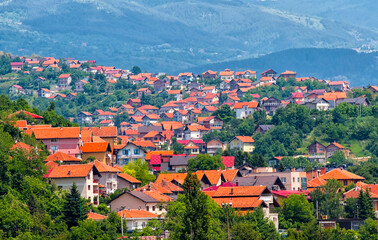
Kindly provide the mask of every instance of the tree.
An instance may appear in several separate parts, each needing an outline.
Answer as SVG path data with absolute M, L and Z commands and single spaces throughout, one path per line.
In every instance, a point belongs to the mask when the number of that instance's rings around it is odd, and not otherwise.
M 362 219 L 373 218 L 375 216 L 373 208 L 373 201 L 370 195 L 368 187 L 367 187 L 365 192 L 361 189 L 357 200 L 358 210 L 358 217 Z
M 210 156 L 209 154 L 200 154 L 194 158 L 188 160 L 188 171 L 207 170 L 213 170 L 224 169 L 224 165 L 222 162 L 221 156 L 219 155 Z
M 123 167 L 123 171 L 122 172 L 126 173 L 134 177 L 142 182 L 142 185 L 144 185 L 156 179 L 156 176 L 150 173 L 149 170 L 148 163 L 139 159 L 135 160 L 137 161 L 132 161 L 127 164 L 127 165 Z
M 120 127 L 120 124 L 123 122 L 128 122 L 129 120 L 129 114 L 126 112 L 124 112 L 120 114 L 117 114 L 114 118 L 115 125 L 118 127 Z
M 280 222 L 280 226 L 285 229 L 290 228 L 298 228 L 301 224 L 310 222 L 314 219 L 313 212 L 313 205 L 307 201 L 306 197 L 303 193 L 299 195 L 293 194 L 287 198 L 283 200 L 280 213 L 279 212 Z
M 249 222 L 241 222 L 234 224 L 231 229 L 231 233 L 232 237 L 233 240 L 249 240 L 253 239 L 256 240 L 261 240 L 262 238 L 260 233 L 254 230 L 255 227 L 253 223 Z
M 131 72 L 135 75 L 137 75 L 141 73 L 142 71 L 139 66 L 133 66 L 131 70 Z
M 362 225 L 358 231 L 359 235 L 361 240 L 376 240 L 377 238 L 377 221 L 370 218 L 365 220 L 363 225 Z
M 344 153 L 341 151 L 337 151 L 327 160 L 332 164 L 337 164 L 335 165 L 339 166 L 343 164 L 346 164 L 346 159 Z
M 215 213 L 220 210 L 219 206 L 201 191 L 201 185 L 196 175 L 190 172 L 188 172 L 183 185 L 184 194 L 179 196 L 177 201 L 169 204 L 167 214 L 165 218 L 165 224 L 170 233 L 170 239 L 179 240 L 188 240 L 192 239 L 194 240 L 221 239 L 223 234 L 220 228 L 220 220 L 214 217 Z
M 223 120 L 225 124 L 231 121 L 231 119 L 235 117 L 235 113 L 231 108 L 229 105 L 225 104 L 226 105 L 223 105 L 215 111 L 212 115 L 212 116 L 216 116 Z
M 357 214 L 357 199 L 351 197 L 346 199 L 344 209 L 346 219 L 347 218 L 356 218 Z
M 83 220 L 87 218 L 87 213 L 88 213 L 86 201 L 83 198 L 82 200 L 76 184 L 75 182 L 74 182 L 70 190 L 70 193 L 66 195 L 65 200 L 64 208 L 63 212 L 67 226 L 70 228 L 74 226 L 77 226 L 80 220 Z

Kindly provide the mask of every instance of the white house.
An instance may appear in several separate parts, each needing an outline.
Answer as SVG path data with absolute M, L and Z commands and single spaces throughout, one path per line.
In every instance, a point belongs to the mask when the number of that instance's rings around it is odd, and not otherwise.
M 140 158 L 143 162 L 145 159 L 145 154 L 146 152 L 140 147 L 136 145 L 132 142 L 129 142 L 123 146 L 119 147 L 119 149 L 115 149 L 116 153 L 116 164 L 121 167 L 124 165 L 126 165 L 131 161 L 135 161 Z
M 236 117 L 237 119 L 241 119 L 250 116 L 248 115 L 252 115 L 257 108 L 258 104 L 258 102 L 257 102 L 251 101 L 253 102 L 241 102 L 235 103 L 234 108 L 235 114 L 236 112 Z

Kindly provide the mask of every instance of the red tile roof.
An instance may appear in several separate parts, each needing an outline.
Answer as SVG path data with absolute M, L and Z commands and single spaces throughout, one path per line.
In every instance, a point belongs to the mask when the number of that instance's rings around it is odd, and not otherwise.
M 109 147 L 109 143 L 104 141 L 105 142 L 89 142 L 83 143 L 83 147 L 82 145 L 81 150 L 83 153 L 90 153 L 101 152 L 105 152 L 107 151 Z
M 117 173 L 122 172 L 119 169 L 109 166 L 104 163 L 97 160 L 94 161 L 94 162 L 97 169 L 100 173 L 104 172 Z
M 50 178 L 82 178 L 87 176 L 92 168 L 93 168 L 93 163 L 88 163 L 90 164 L 84 164 L 64 165 L 54 167 L 51 172 L 48 176 Z
M 33 130 L 36 137 L 36 139 L 50 139 L 54 138 L 61 139 L 79 139 L 80 132 L 80 128 L 78 127 L 65 127 L 61 128 L 37 128 Z
M 123 179 L 131 183 L 140 183 L 142 182 L 137 179 L 125 173 L 119 173 L 118 176 Z
M 143 210 L 129 209 L 131 210 L 123 210 L 119 212 L 118 211 L 118 215 L 126 219 L 140 219 L 138 218 L 145 219 L 154 218 L 158 218 L 158 215 L 154 213 Z
M 364 180 L 365 178 L 345 170 L 340 169 L 336 168 L 338 169 L 334 169 L 319 177 L 322 179 L 325 180 L 331 179 L 342 180 Z
M 87 219 L 96 220 L 100 220 L 107 219 L 107 216 L 102 215 L 97 213 L 91 212 L 89 212 L 87 216 L 89 218 Z
M 254 141 L 255 140 L 251 138 L 253 137 L 247 136 L 236 136 L 234 137 L 241 141 L 245 143 L 253 143 Z
M 71 156 L 65 153 L 61 152 L 58 151 L 53 154 L 48 156 L 45 161 L 47 162 L 51 161 L 74 162 L 81 162 L 82 160 L 78 158 Z

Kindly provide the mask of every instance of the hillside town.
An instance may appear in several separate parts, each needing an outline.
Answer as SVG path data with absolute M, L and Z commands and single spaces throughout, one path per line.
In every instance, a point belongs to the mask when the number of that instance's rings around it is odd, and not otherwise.
M 22 136 L 28 136 L 44 146 L 39 148 L 26 141 L 15 141 L 11 149 L 37 153 L 45 149 L 48 154 L 43 161 L 46 168 L 43 178 L 58 189 L 70 191 L 75 183 L 81 197 L 95 208 L 106 203 L 110 212 L 116 212 L 127 224 L 128 233 L 143 231 L 153 219 L 164 222 L 170 205 L 175 202 L 187 191 L 187 181 L 193 176 L 199 183 L 200 190 L 220 208 L 232 208 L 242 216 L 262 210 L 264 216 L 277 232 L 282 231 L 285 236 L 291 228 L 299 229 L 299 225 L 284 225 L 291 220 L 279 216 L 293 195 L 304 197 L 306 204 L 314 205 L 316 219 L 321 229 L 342 227 L 351 230 L 358 231 L 364 222 L 357 207 L 356 217 L 332 212 L 331 206 L 315 207 L 328 196 L 326 190 L 324 199 L 314 199 L 332 184 L 336 185 L 337 206 L 342 207 L 366 194 L 371 198 L 372 218 L 378 218 L 378 188 L 373 179 L 350 170 L 377 159 L 376 136 L 368 133 L 377 131 L 377 86 L 353 87 L 346 80 L 334 81 L 318 79 L 313 76 L 301 76 L 293 70 L 282 70 L 278 72 L 272 69 L 259 73 L 252 70 L 236 71 L 228 69 L 219 72 L 210 70 L 202 73 L 183 72 L 173 76 L 162 73 L 142 73 L 138 67 L 129 70 L 97 65 L 95 60 L 81 61 L 69 58 L 57 59 L 52 57 L 32 58 L 14 56 L 10 62 L 11 72 L 31 81 L 12 82 L 8 89 L 9 98 L 16 101 L 21 98 L 47 101 L 50 112 L 62 105 L 74 107 L 70 103 L 96 95 L 107 97 L 116 95 L 115 91 L 123 91 L 127 98 L 120 97 L 103 108 L 93 108 L 88 100 L 83 107 L 77 108 L 75 116 L 70 115 L 64 116 L 71 125 L 65 126 L 48 122 L 47 115 L 24 108 L 9 114 L 13 124 Z M 109 217 L 105 215 L 91 210 L 87 217 L 97 222 Z M 157 235 L 148 239 L 169 238 L 171 232 L 165 229 Z M 147 173 L 139 176 L 136 165 L 147 167 Z M 351 121 L 357 128 L 347 127 Z M 93 93 L 93 88 L 104 89 Z M 366 122 L 367 129 L 361 130 Z M 153 100 L 162 99 L 162 103 Z

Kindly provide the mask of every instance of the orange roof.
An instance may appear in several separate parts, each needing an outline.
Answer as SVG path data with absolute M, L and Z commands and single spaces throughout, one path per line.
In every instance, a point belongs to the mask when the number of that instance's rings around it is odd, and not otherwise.
M 88 163 L 90 164 L 81 164 L 67 165 L 63 165 L 54 167 L 48 177 L 51 178 L 78 178 L 78 177 L 82 178 L 87 176 L 92 168 L 93 168 L 93 163 Z
M 222 173 L 224 177 L 227 182 L 232 182 L 236 176 L 237 172 L 238 174 L 238 169 L 232 169 L 228 170 L 223 170 Z
M 315 178 L 307 182 L 307 187 L 310 188 L 314 188 L 319 187 L 326 184 L 326 181 L 323 179 L 319 177 L 318 177 L 316 178 Z
M 262 77 L 260 79 L 261 82 L 269 81 L 273 78 L 272 77 L 266 76 Z
M 82 161 L 81 159 L 74 157 L 62 152 L 58 151 L 53 154 L 48 156 L 45 161 L 47 162 L 50 161 L 55 161 L 72 162 L 78 162 Z
M 116 137 L 117 135 L 117 127 L 94 127 L 90 128 L 92 131 L 94 136 L 105 137 Z
M 290 74 L 296 74 L 296 72 L 287 70 L 285 72 L 281 73 L 281 75 Z
M 258 102 L 254 101 L 250 102 L 241 102 L 235 103 L 234 108 L 235 109 L 241 109 L 244 107 L 242 106 L 247 106 L 249 108 L 257 108 L 258 104 Z
M 247 136 L 236 136 L 234 137 L 241 141 L 245 143 L 253 143 L 254 141 L 255 140 L 251 138 L 253 137 Z
M 147 191 L 143 191 L 143 193 L 155 199 L 160 202 L 168 202 L 173 201 L 173 199 L 157 191 L 153 190 L 145 190 Z
M 160 173 L 155 182 L 156 183 L 160 183 L 164 181 L 168 182 L 172 182 L 174 180 L 181 184 L 183 184 L 186 176 L 186 173 Z
M 118 176 L 123 179 L 131 183 L 140 183 L 142 182 L 137 179 L 125 173 L 119 173 Z
M 222 172 L 219 170 L 200 170 L 196 172 L 196 174 L 199 180 L 201 180 L 204 174 L 207 178 L 208 178 L 211 184 L 217 184 L 219 180 L 221 177 Z
M 237 186 L 233 187 L 221 187 L 217 189 L 213 195 L 214 199 L 216 197 L 247 197 L 247 196 L 251 197 L 253 196 L 258 197 L 263 193 L 266 188 L 266 186 Z
M 220 198 L 213 198 L 214 201 L 220 206 L 222 206 L 222 203 L 232 203 L 232 208 L 240 209 L 247 208 L 256 208 L 260 206 L 263 202 L 263 200 L 259 200 L 259 197 L 244 197 L 240 198 L 226 197 L 222 197 Z M 213 191 L 205 191 L 206 194 L 211 192 Z
M 173 155 L 174 151 L 164 150 L 162 151 L 155 151 L 147 152 L 145 156 L 146 161 L 147 160 L 150 160 L 152 155 Z
M 120 170 L 116 168 L 109 166 L 104 163 L 101 162 L 97 160 L 95 160 L 94 163 L 96 167 L 100 173 L 103 172 L 112 172 L 116 173 L 120 172 Z
M 19 141 L 15 143 L 10 149 L 10 150 L 17 149 L 21 149 L 29 151 L 35 148 L 33 148 L 33 147 L 29 145 L 22 142 L 19 142 Z
M 219 75 L 222 76 L 232 76 L 234 73 L 234 71 L 230 71 L 230 69 L 226 69 L 225 71 L 221 71 Z
M 150 141 L 134 141 L 133 143 L 138 146 L 141 147 L 157 147 Z
M 129 209 L 131 210 L 126 209 L 128 210 L 123 210 L 119 212 L 118 211 L 118 215 L 126 219 L 136 219 L 140 218 L 144 219 L 153 218 L 158 218 L 158 215 L 154 213 L 147 211 L 143 210 Z
M 62 74 L 58 77 L 61 78 L 66 78 L 70 77 L 70 74 Z
M 147 133 L 143 138 L 151 138 L 157 135 L 158 134 L 160 133 L 156 131 L 151 131 Z
M 346 92 L 325 92 L 324 95 L 318 95 L 318 98 L 324 98 L 326 100 L 334 100 L 347 98 Z
M 49 139 L 56 138 L 60 139 L 69 138 L 75 138 L 79 139 L 80 129 L 79 127 L 64 127 L 62 128 L 37 128 L 33 130 L 36 137 L 36 139 Z
M 152 183 L 150 183 L 146 185 L 139 188 L 135 189 L 135 191 L 146 191 L 144 190 L 149 189 L 155 191 L 156 191 L 162 194 L 172 194 L 172 190 L 171 192 L 169 189 L 162 187 L 158 184 Z M 164 181 L 163 183 L 165 183 Z
M 330 179 L 343 180 L 364 180 L 365 178 L 345 170 L 340 169 L 336 168 L 338 169 L 334 169 L 319 177 L 322 179 L 326 180 Z
M 341 149 L 343 149 L 345 148 L 341 145 L 335 142 L 334 142 L 329 145 L 333 145 Z
M 151 105 L 144 105 L 138 108 L 136 109 L 141 110 L 158 110 L 158 108 Z
M 91 212 L 89 212 L 87 216 L 89 218 L 87 219 L 96 220 L 100 220 L 107 219 L 107 216 L 102 215 L 97 213 Z
M 19 128 L 26 128 L 27 126 L 27 121 L 25 120 L 20 120 L 16 121 L 16 126 Z
M 338 85 L 342 85 L 346 83 L 345 81 L 336 81 L 332 82 L 329 82 L 328 85 L 333 86 Z
M 87 142 L 83 143 L 83 146 L 81 146 L 81 151 L 84 153 L 89 153 L 102 152 L 106 152 L 108 150 L 109 144 L 110 143 L 103 141 L 105 142 Z
M 169 89 L 168 94 L 181 94 L 181 90 L 170 90 Z

